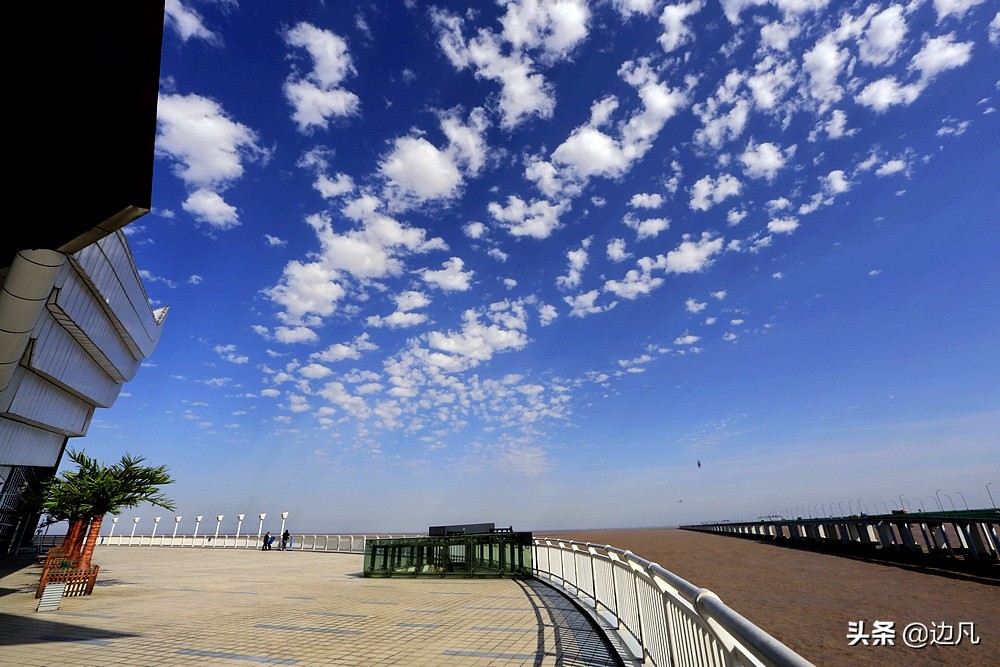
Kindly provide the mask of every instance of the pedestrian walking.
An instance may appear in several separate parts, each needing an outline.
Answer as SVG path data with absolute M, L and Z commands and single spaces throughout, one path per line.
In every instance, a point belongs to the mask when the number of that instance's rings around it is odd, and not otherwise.
M 271 550 L 271 543 L 273 539 L 269 531 L 263 536 L 263 541 L 261 549 L 264 550 Z
M 286 529 L 283 533 L 281 537 L 281 543 L 280 550 L 287 550 L 289 545 L 289 541 L 291 537 L 290 532 Z

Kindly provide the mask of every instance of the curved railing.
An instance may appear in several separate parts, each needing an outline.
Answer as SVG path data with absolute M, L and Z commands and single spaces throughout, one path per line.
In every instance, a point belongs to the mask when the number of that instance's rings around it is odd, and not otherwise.
M 548 580 L 592 609 L 611 624 L 642 663 L 658 667 L 683 666 L 806 666 L 810 663 L 726 605 L 711 591 L 697 587 L 660 566 L 621 549 L 581 542 L 536 538 L 534 542 L 533 567 L 537 577 Z

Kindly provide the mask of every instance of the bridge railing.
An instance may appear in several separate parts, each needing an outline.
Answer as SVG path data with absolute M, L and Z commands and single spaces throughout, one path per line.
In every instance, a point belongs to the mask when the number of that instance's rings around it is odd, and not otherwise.
M 615 628 L 633 654 L 646 665 L 692 667 L 806 666 L 810 663 L 726 605 L 711 591 L 697 587 L 656 564 L 617 548 L 588 543 L 541 538 L 534 540 L 533 566 L 538 577 L 552 582 L 599 614 Z

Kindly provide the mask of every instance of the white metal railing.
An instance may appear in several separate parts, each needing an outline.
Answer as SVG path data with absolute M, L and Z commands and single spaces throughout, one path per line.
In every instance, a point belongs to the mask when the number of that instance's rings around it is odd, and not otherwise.
M 99 536 L 98 545 L 105 546 L 145 546 L 249 549 L 262 547 L 262 537 L 255 534 L 229 535 L 223 534 L 215 535 L 173 534 L 151 535 L 139 534 L 133 535 L 124 534 Z M 367 539 L 382 539 L 411 536 L 395 534 L 390 535 L 374 534 L 301 534 L 293 536 L 288 550 L 302 551 L 333 552 L 363 554 Z M 62 536 L 53 536 L 53 541 L 47 541 L 49 545 L 57 543 L 56 537 L 60 543 Z M 280 545 L 280 536 L 276 536 L 276 545 Z
M 806 666 L 810 663 L 726 605 L 711 591 L 697 587 L 658 565 L 617 548 L 581 542 L 536 538 L 533 542 L 533 571 L 538 578 L 551 582 L 595 611 L 614 627 L 629 649 L 644 665 L 680 667 Z

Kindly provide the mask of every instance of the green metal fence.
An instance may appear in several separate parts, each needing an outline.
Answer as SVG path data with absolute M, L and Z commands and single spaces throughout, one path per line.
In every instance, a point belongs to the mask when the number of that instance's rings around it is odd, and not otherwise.
M 479 534 L 368 540 L 365 546 L 364 577 L 445 577 L 468 578 L 529 577 L 532 571 L 532 534 L 528 532 L 499 532 Z

